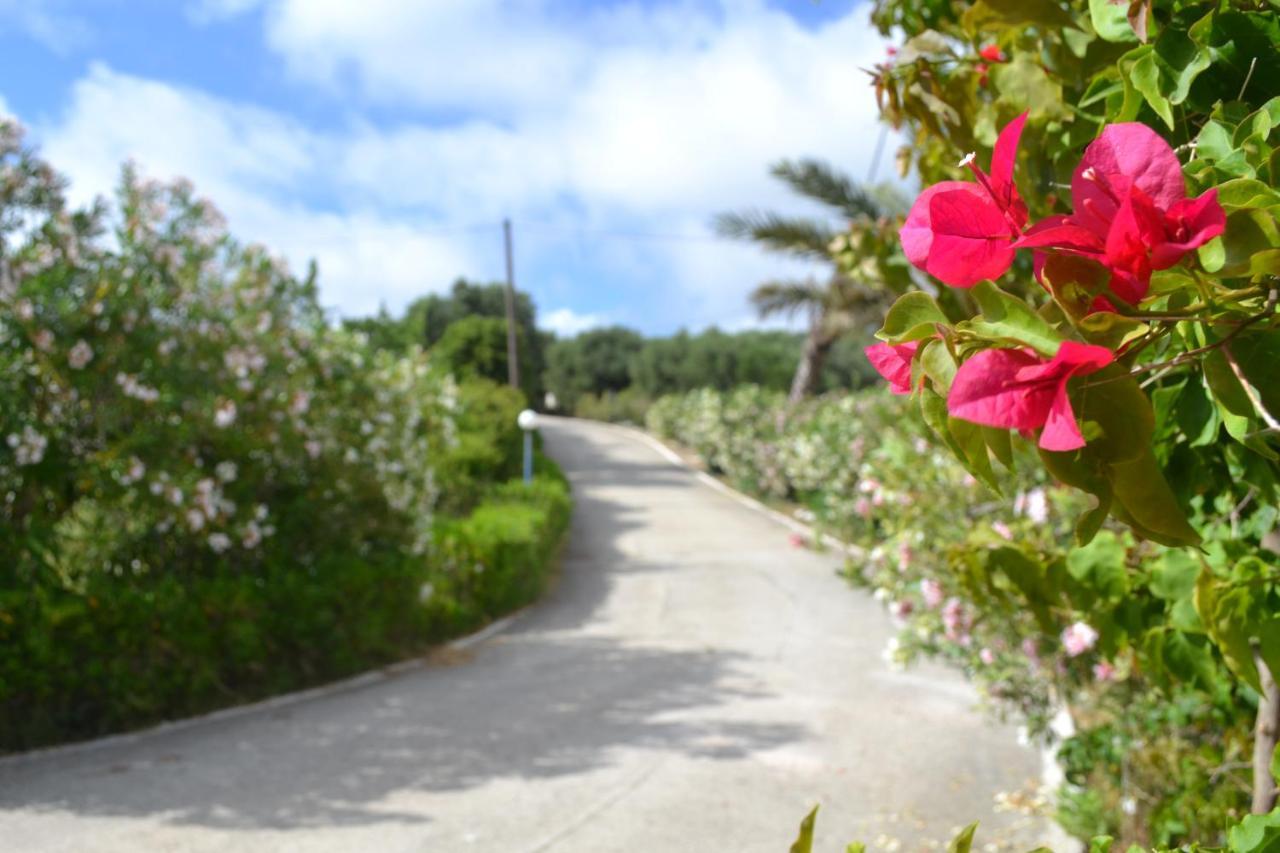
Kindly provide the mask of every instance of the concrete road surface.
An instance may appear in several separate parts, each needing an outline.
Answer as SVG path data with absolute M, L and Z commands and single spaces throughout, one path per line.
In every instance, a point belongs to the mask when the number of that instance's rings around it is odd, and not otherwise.
M 668 461 L 635 433 L 599 424 L 555 419 L 545 423 L 546 445 L 572 480 L 577 505 L 558 585 L 506 631 L 462 651 L 434 655 L 425 666 L 311 698 L 84 749 L 0 760 L 0 850 L 23 851 L 573 851 L 619 853 L 786 851 L 807 809 L 821 802 L 818 851 L 835 851 L 854 838 L 908 851 L 943 838 L 956 826 L 980 818 L 979 843 L 1015 837 L 1021 850 L 1034 846 L 1043 827 L 1023 817 L 993 813 L 993 793 L 1023 787 L 1039 775 L 1039 756 L 972 710 L 975 695 L 959 676 L 938 668 L 891 673 L 880 657 L 892 629 L 880 606 L 836 576 L 840 558 L 791 547 L 787 530 Z

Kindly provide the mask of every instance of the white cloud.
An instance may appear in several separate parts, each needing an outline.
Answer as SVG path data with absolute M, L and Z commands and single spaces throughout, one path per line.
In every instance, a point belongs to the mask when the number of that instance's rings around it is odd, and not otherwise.
M 187 175 L 227 213 L 234 231 L 283 251 L 296 264 L 319 258 L 323 298 L 348 313 L 400 305 L 415 294 L 445 286 L 454 276 L 501 277 L 501 255 L 495 232 L 466 231 L 466 225 L 516 219 L 518 284 L 540 288 L 544 303 L 572 305 L 574 285 L 558 270 L 567 256 L 608 272 L 609 286 L 643 288 L 647 299 L 593 299 L 611 319 L 666 327 L 742 321 L 750 286 L 768 277 L 822 274 L 808 265 L 769 257 L 749 246 L 701 239 L 627 239 L 625 234 L 707 236 L 708 220 L 717 211 L 758 206 L 802 213 L 811 210 L 766 174 L 768 164 L 782 157 L 820 155 L 861 178 L 876 141 L 875 106 L 863 68 L 883 56 L 882 41 L 867 23 L 865 9 L 812 29 L 756 0 L 608 4 L 570 15 L 546 0 L 194 0 L 188 12 L 207 21 L 262 6 L 267 39 L 296 77 L 336 92 L 346 117 L 336 129 L 317 130 L 281 114 L 95 66 L 76 86 L 63 119 L 40 129 L 51 161 L 70 172 L 77 193 L 103 192 L 115 182 L 120 160 L 134 156 L 149 175 Z M 371 119 L 394 106 L 454 117 L 445 122 L 403 120 L 390 128 Z M 554 312 L 567 328 L 590 316 L 564 308 Z
M 57 54 L 65 54 L 91 40 L 91 29 L 81 17 L 62 11 L 64 4 L 55 0 L 0 0 L 0 23 L 7 23 L 16 29 Z
M 539 312 L 539 326 L 553 332 L 559 337 L 573 337 L 585 331 L 605 325 L 607 321 L 603 315 L 592 313 L 580 314 L 570 308 L 560 308 L 549 311 Z
M 447 235 L 427 233 L 402 220 L 361 205 L 335 212 L 306 206 L 297 199 L 309 186 L 321 181 L 339 142 L 311 132 L 278 114 L 221 100 L 197 92 L 121 74 L 97 64 L 77 85 L 63 120 L 40 130 L 46 157 L 72 179 L 71 197 L 81 202 L 112 191 L 118 181 L 121 162 L 134 159 L 146 175 L 157 178 L 187 177 L 227 215 L 234 232 L 283 254 L 300 271 L 312 257 L 320 263 L 323 300 L 347 314 L 371 312 L 384 302 L 395 308 L 426 291 L 442 289 L 457 275 L 477 270 L 466 243 Z

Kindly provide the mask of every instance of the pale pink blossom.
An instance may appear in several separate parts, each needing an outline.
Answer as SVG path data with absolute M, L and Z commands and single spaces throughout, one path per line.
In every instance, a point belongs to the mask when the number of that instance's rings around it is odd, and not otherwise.
M 1000 521 L 992 522 L 992 528 L 996 534 L 1006 540 L 1012 541 L 1014 535 L 1008 525 Z
M 934 609 L 938 607 L 942 602 L 944 598 L 944 592 L 940 584 L 936 581 L 932 579 L 925 579 L 920 582 L 921 592 L 927 607 Z
M 983 664 L 990 666 L 990 665 L 994 664 L 996 658 L 994 652 L 989 648 L 985 647 L 979 652 L 979 657 Z
M 1085 622 L 1077 621 L 1062 632 L 1062 643 L 1068 656 L 1075 657 L 1084 653 L 1093 648 L 1099 636 L 1096 630 Z
M 1100 661 L 1092 667 L 1094 677 L 1097 681 L 1104 682 L 1112 680 L 1115 675 L 1115 668 L 1109 661 Z
M 72 369 L 79 370 L 87 366 L 94 356 L 94 353 L 90 345 L 85 340 L 78 340 L 68 353 L 68 364 Z

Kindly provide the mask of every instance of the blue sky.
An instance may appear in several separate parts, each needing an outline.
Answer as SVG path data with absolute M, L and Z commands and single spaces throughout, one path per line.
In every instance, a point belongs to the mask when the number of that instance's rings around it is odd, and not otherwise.
M 238 237 L 266 244 L 299 268 L 311 257 L 319 261 L 322 300 L 339 315 L 359 315 L 446 288 L 456 278 L 499 279 L 503 272 L 500 221 L 508 215 L 515 223 L 517 285 L 533 293 L 545 325 L 562 333 L 616 321 L 656 334 L 711 325 L 737 329 L 755 323 L 744 295 L 763 278 L 820 272 L 712 236 L 707 225 L 716 211 L 754 207 L 811 212 L 766 176 L 767 165 L 780 157 L 813 155 L 864 175 L 876 137 L 872 96 L 860 70 L 883 57 L 884 46 L 857 0 L 113 0 L 0 0 L 0 108 L 17 116 L 82 201 L 110 191 L 126 158 L 157 179 L 185 175 L 223 210 Z

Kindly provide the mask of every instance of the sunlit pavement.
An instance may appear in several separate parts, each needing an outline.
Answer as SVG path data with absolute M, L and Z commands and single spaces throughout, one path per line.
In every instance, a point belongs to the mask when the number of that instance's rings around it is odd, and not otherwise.
M 880 657 L 892 629 L 880 606 L 836 576 L 840 558 L 793 547 L 786 529 L 706 485 L 625 430 L 580 421 L 544 420 L 545 444 L 572 480 L 577 506 L 559 581 L 550 594 L 503 633 L 461 652 L 435 655 L 431 664 L 360 688 L 90 749 L 0 763 L 0 849 L 18 851 L 177 850 L 576 851 L 785 851 L 807 809 L 821 802 L 817 851 L 836 850 L 856 838 L 891 849 L 915 850 L 975 818 L 982 821 L 977 842 L 1011 841 L 1024 850 L 1042 841 L 1043 823 L 992 809 L 995 792 L 1027 788 L 1041 770 L 1038 755 L 972 709 L 977 697 L 959 676 L 936 667 L 891 673 Z

